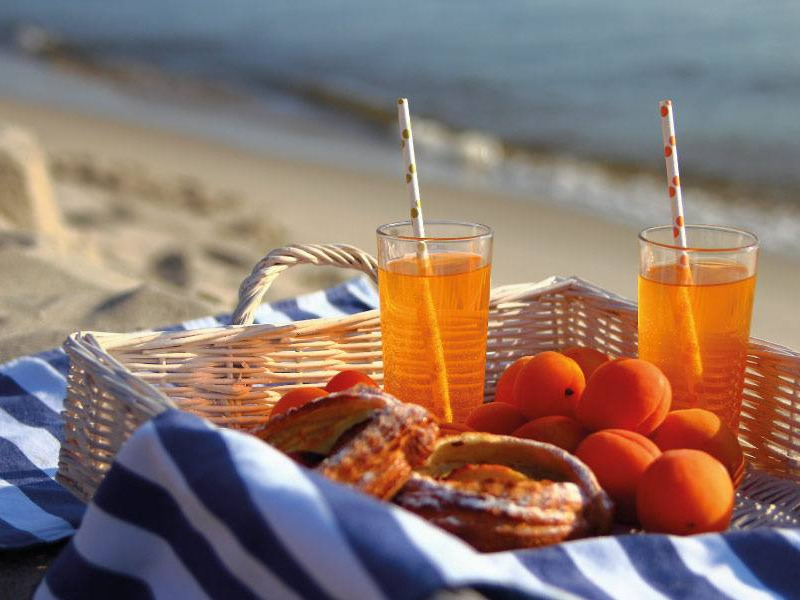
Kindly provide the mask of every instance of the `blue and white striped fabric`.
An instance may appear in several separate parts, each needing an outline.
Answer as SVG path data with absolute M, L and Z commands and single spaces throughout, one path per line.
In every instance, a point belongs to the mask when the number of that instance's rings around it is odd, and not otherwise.
M 72 535 L 80 522 L 85 506 L 54 481 L 62 432 L 61 412 L 66 389 L 67 357 L 61 350 L 53 350 L 32 356 L 24 357 L 0 365 L 0 549 L 22 548 L 56 541 Z M 359 277 L 339 286 L 293 299 L 263 305 L 256 314 L 256 322 L 280 325 L 302 319 L 348 315 L 377 307 L 377 294 L 365 277 Z M 186 321 L 169 329 L 193 329 L 223 325 L 228 322 L 228 315 Z
M 303 469 L 254 437 L 213 427 L 191 415 L 169 410 L 141 428 L 124 447 L 92 503 L 86 508 L 52 480 L 56 468 L 67 362 L 63 352 L 53 351 L 0 365 L 0 548 L 19 548 L 58 540 L 77 533 L 48 570 L 36 598 L 194 598 L 217 597 L 311 598 L 424 598 L 444 588 L 471 587 L 490 597 L 524 598 L 757 598 L 800 597 L 800 530 L 776 529 L 682 538 L 663 536 L 622 536 L 579 541 L 533 551 L 480 555 L 455 538 L 399 508 L 373 500 Z M 369 284 L 362 278 L 330 290 L 263 307 L 256 315 L 257 322 L 285 323 L 298 319 L 355 313 L 376 306 L 377 298 Z M 226 324 L 225 315 L 182 323 L 175 330 Z
M 471 587 L 492 598 L 759 598 L 796 597 L 800 594 L 800 531 L 775 529 L 688 538 L 648 535 L 597 538 L 528 551 L 480 555 L 456 538 L 396 506 L 374 500 L 301 467 L 253 436 L 213 427 L 195 416 L 169 410 L 139 429 L 124 446 L 87 511 L 77 534 L 49 569 L 34 598 L 218 598 L 423 599 L 444 588 Z

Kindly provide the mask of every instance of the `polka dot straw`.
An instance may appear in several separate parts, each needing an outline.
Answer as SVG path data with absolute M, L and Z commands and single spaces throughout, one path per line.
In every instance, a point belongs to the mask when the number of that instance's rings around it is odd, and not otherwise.
M 676 321 L 678 329 L 677 335 L 682 338 L 682 345 L 686 350 L 687 354 L 684 367 L 693 390 L 702 382 L 703 367 L 698 335 L 688 288 L 692 282 L 688 252 L 682 251 L 678 256 L 680 281 L 682 285 L 678 288 Z M 687 248 L 687 242 L 678 163 L 672 104 L 671 100 L 667 99 L 659 102 L 659 110 L 661 118 L 662 137 L 667 176 L 668 196 L 670 201 L 672 218 L 672 234 L 677 246 L 681 248 Z
M 401 144 L 410 209 L 410 218 L 414 236 L 420 238 L 425 237 L 425 233 L 415 158 L 408 99 L 401 98 L 397 100 L 398 108 L 398 115 L 401 138 Z M 424 243 L 420 251 L 424 251 Z
M 438 323 L 437 315 L 428 279 L 424 278 L 422 297 L 418 306 L 420 321 L 427 332 L 427 336 L 430 340 L 431 359 L 431 375 L 433 386 L 432 410 L 437 417 L 447 422 L 453 422 L 453 414 L 451 405 L 443 341 Z M 409 203 L 409 212 L 414 238 L 425 238 L 425 232 L 416 167 L 408 98 L 397 99 L 401 144 Z M 421 273 L 432 274 L 432 266 L 425 241 L 419 239 L 416 250 Z
M 670 99 L 659 102 L 661 121 L 662 135 L 667 175 L 668 193 L 671 206 L 673 234 L 676 244 L 681 247 L 687 247 L 687 242 L 684 224 L 684 214 L 679 173 L 672 104 Z M 684 265 L 687 257 L 681 255 L 681 261 Z

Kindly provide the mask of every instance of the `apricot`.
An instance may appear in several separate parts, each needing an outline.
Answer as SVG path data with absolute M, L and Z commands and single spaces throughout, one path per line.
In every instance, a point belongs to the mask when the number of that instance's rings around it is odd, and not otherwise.
M 575 361 L 581 369 L 587 382 L 596 369 L 601 365 L 609 361 L 609 357 L 605 354 L 595 349 L 586 347 L 574 346 L 561 351 L 564 356 L 569 357 Z
M 564 449 L 570 452 L 574 452 L 582 440 L 588 435 L 588 431 L 575 419 L 561 415 L 553 415 L 536 419 L 527 423 L 513 432 L 512 435 L 521 438 L 534 440 L 549 443 Z
M 694 449 L 706 452 L 719 461 L 726 467 L 734 484 L 737 488 L 744 473 L 744 456 L 736 436 L 718 416 L 704 409 L 693 408 L 673 411 L 668 414 L 661 426 L 649 436 L 662 451 L 677 449 Z
M 575 416 L 575 411 L 585 387 L 585 378 L 578 364 L 573 360 L 557 352 L 547 351 L 536 355 L 523 365 L 517 376 L 514 388 L 514 404 L 529 419 L 552 415 Z
M 321 388 L 313 387 L 300 387 L 292 390 L 283 395 L 275 405 L 270 413 L 270 419 L 291 409 L 302 406 L 318 398 L 328 395 L 329 392 Z
M 644 436 L 631 431 L 620 429 L 608 429 L 588 435 L 575 450 L 575 455 L 593 471 L 600 485 L 609 495 L 615 503 L 615 513 L 618 521 L 629 523 L 636 523 L 636 494 L 640 479 L 650 465 L 661 453 L 657 446 L 650 440 Z
M 734 489 L 728 472 L 722 464 L 706 452 L 693 449 L 667 450 L 650 465 L 640 480 L 636 496 L 637 510 L 642 527 L 647 531 L 683 535 L 725 530 L 729 525 L 734 502 Z
M 581 398 L 577 411 L 578 420 L 589 430 L 594 431 L 610 428 L 626 429 L 648 436 L 662 423 L 670 409 L 672 393 L 669 382 L 661 370 L 651 363 L 640 359 L 622 358 L 605 363 L 599 366 L 592 376 Z
M 351 370 L 343 370 L 337 374 L 329 381 L 325 387 L 328 393 L 339 392 L 350 388 L 358 384 L 364 384 L 372 387 L 379 388 L 378 384 L 367 375 L 359 371 Z
M 472 411 L 466 419 L 466 425 L 470 427 L 476 431 L 497 434 L 509 434 L 526 422 L 525 416 L 515 407 L 509 404 L 497 402 L 487 404 L 483 404 Z
M 494 402 L 503 402 L 513 404 L 514 400 L 514 386 L 519 372 L 526 363 L 531 360 L 532 356 L 525 356 L 520 358 L 507 367 L 501 375 L 496 386 Z

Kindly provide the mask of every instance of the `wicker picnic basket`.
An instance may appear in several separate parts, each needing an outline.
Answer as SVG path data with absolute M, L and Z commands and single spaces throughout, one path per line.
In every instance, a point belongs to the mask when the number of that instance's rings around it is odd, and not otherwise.
M 308 320 L 282 326 L 252 325 L 255 312 L 274 279 L 291 266 L 306 264 L 354 269 L 377 281 L 376 259 L 358 249 L 343 245 L 295 245 L 272 251 L 258 263 L 242 285 L 231 326 L 186 331 L 144 332 L 123 334 L 79 332 L 69 337 L 64 346 L 71 362 L 64 410 L 65 432 L 59 460 L 58 481 L 85 501 L 92 497 L 122 444 L 140 424 L 166 409 L 175 407 L 201 416 L 218 425 L 246 431 L 267 419 L 272 406 L 284 392 L 297 386 L 317 386 L 344 368 L 361 370 L 380 382 L 382 378 L 380 323 L 376 310 L 345 317 Z M 591 346 L 616 357 L 637 355 L 637 304 L 576 278 L 553 277 L 538 283 L 502 286 L 491 291 L 485 397 L 492 398 L 497 377 L 508 364 L 521 356 L 573 345 Z M 740 491 L 734 526 L 751 527 L 778 523 L 797 526 L 800 521 L 800 355 L 784 347 L 751 338 L 739 434 L 750 468 Z

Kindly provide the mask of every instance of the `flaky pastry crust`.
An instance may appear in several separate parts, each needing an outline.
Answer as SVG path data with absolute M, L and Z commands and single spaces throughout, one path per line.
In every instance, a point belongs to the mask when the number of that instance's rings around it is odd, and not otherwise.
M 372 387 L 360 385 L 348 390 L 332 394 L 275 417 L 254 434 L 288 455 L 311 453 L 324 457 L 316 467 L 318 472 L 337 482 L 348 484 L 363 492 L 381 499 L 390 499 L 408 480 L 413 470 L 423 464 L 433 449 L 438 435 L 438 427 L 433 416 L 420 406 L 403 403 Z
M 610 529 L 612 517 L 612 503 L 588 467 L 566 451 L 548 444 L 510 437 L 479 433 L 467 433 L 440 439 L 428 460 L 393 499 L 396 503 L 465 540 L 479 550 L 488 552 L 540 546 L 606 532 Z

